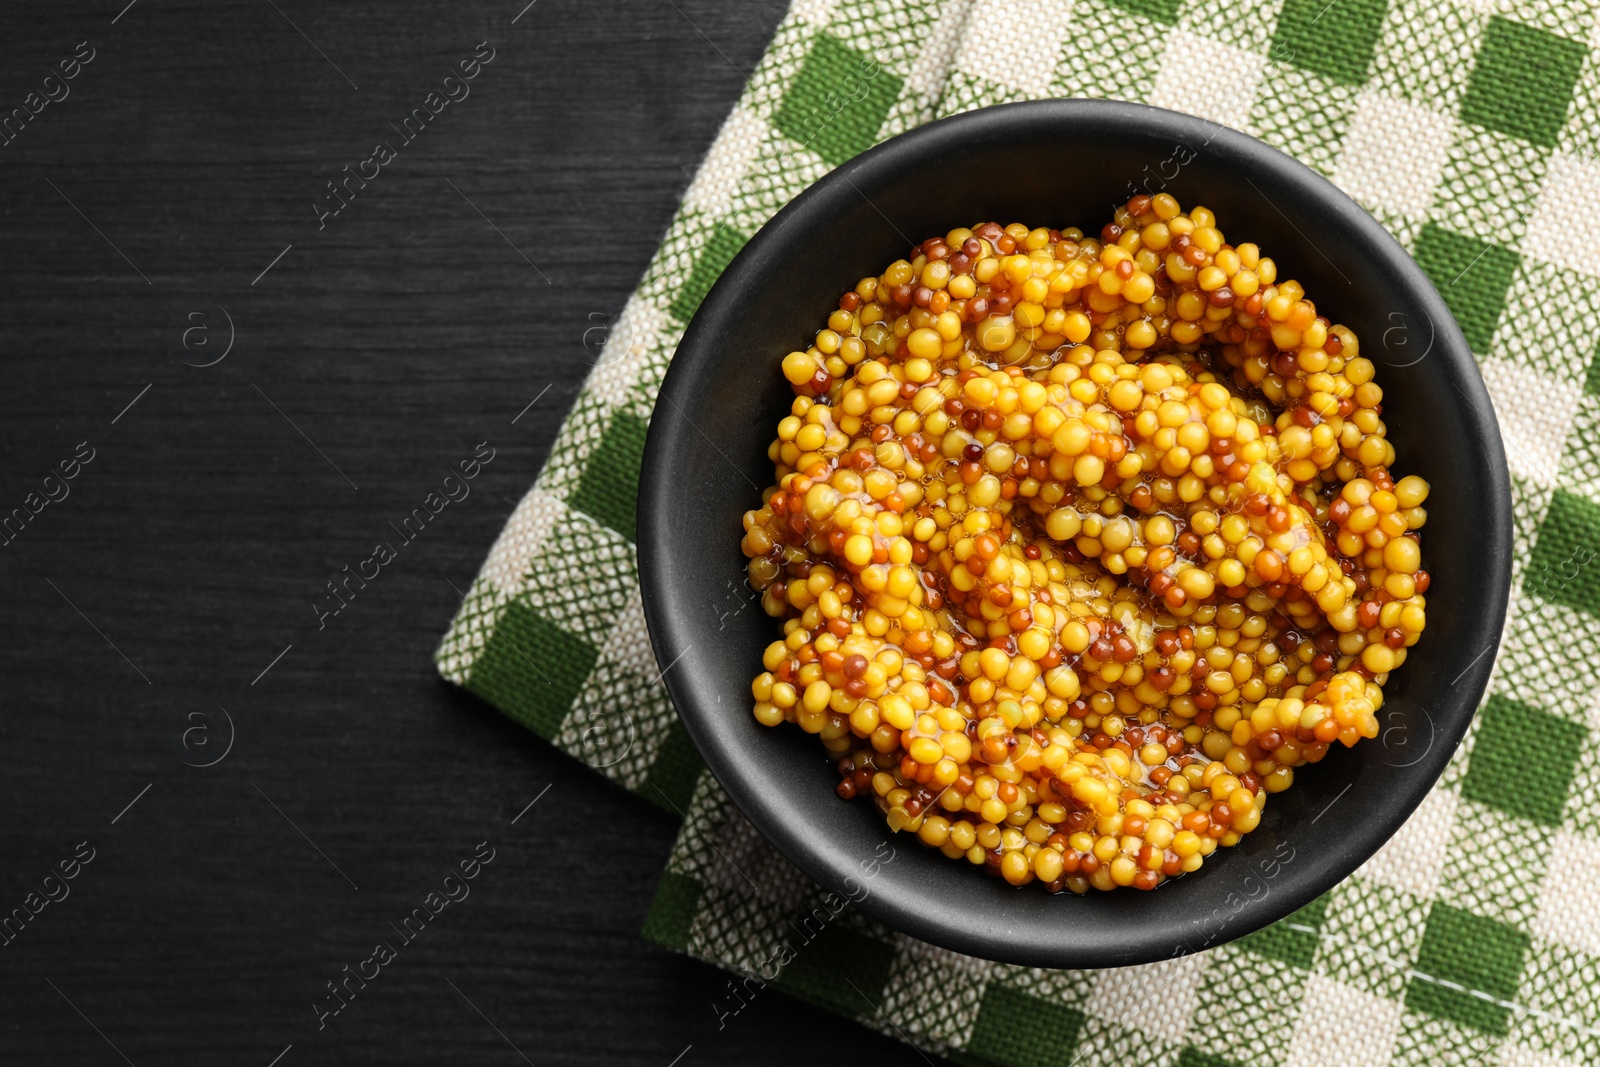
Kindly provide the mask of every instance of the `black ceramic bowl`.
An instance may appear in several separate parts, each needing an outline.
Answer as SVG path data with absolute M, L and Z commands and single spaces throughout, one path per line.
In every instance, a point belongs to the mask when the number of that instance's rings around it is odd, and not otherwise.
M 646 618 L 670 693 L 699 752 L 744 815 L 789 859 L 822 886 L 843 893 L 890 831 L 871 804 L 835 796 L 836 774 L 815 739 L 792 727 L 766 729 L 751 716 L 750 682 L 779 626 L 754 606 L 728 617 L 744 574 L 740 518 L 774 477 L 765 451 L 793 396 L 778 367 L 783 354 L 808 342 L 846 288 L 906 253 L 913 241 L 988 219 L 1097 231 L 1134 191 L 1169 191 L 1185 206 L 1209 206 L 1234 242 L 1255 241 L 1336 321 L 1350 325 L 1377 366 L 1397 474 L 1419 474 L 1431 483 L 1423 557 L 1432 577 L 1427 632 L 1387 685 L 1382 736 L 1298 771 L 1291 789 L 1270 799 L 1260 826 L 1235 847 L 1218 850 L 1201 870 L 1156 889 L 1052 896 L 1036 885 L 1016 888 L 899 835 L 897 858 L 878 872 L 859 910 L 909 935 L 974 956 L 1033 966 L 1094 967 L 1148 962 L 1225 942 L 1287 916 L 1349 875 L 1396 831 L 1433 786 L 1467 728 L 1487 682 L 1507 603 L 1511 546 L 1509 481 L 1496 420 L 1473 357 L 1443 302 L 1407 253 L 1362 208 L 1301 163 L 1245 135 L 1169 111 L 1118 102 L 1060 100 L 1002 106 L 959 115 L 890 140 L 838 168 L 795 199 L 753 237 L 710 290 L 677 350 L 650 427 L 641 480 L 638 547 Z

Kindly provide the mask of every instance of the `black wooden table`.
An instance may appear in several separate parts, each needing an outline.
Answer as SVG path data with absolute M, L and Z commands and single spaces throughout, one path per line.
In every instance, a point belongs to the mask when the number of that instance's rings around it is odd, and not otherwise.
M 0 1064 L 691 1064 L 844 1060 L 921 1064 L 920 1052 L 775 994 L 717 1028 L 721 972 L 647 945 L 637 933 L 676 829 L 666 818 L 437 678 L 430 657 L 467 584 L 542 460 L 593 359 L 584 331 L 614 317 L 643 270 L 689 179 L 781 15 L 782 0 L 520 0 L 315 4 L 302 0 L 101 0 L 0 8 L 0 333 L 6 398 L 0 424 L 0 559 L 5 686 L 0 722 L 0 916 L 22 909 L 0 933 Z M 336 616 L 318 618 L 329 582 L 360 561 L 480 441 L 497 451 L 481 478 Z M 346 980 L 482 841 L 495 858 L 365 986 Z M 474 55 L 488 57 L 469 86 L 391 159 L 373 161 L 373 147 Z M 331 981 L 355 992 L 318 1029 Z

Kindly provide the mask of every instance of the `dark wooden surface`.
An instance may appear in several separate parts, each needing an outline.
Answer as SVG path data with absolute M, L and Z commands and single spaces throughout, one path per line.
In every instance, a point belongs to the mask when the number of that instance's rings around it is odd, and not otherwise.
M 436 678 L 430 656 L 468 582 L 540 463 L 592 360 L 583 333 L 620 310 L 694 170 L 781 15 L 781 0 L 539 0 L 518 17 L 525 0 L 314 4 L 301 0 L 102 0 L 0 8 L 0 114 L 10 113 L 84 40 L 96 55 L 0 153 L 0 336 L 6 389 L 0 425 L 0 515 L 20 506 L 85 441 L 95 456 L 0 552 L 5 691 L 0 720 L 0 915 L 25 904 L 53 866 L 88 841 L 96 857 L 0 951 L 0 1064 L 328 1064 L 693 1064 L 849 1060 L 920 1064 L 919 1052 L 772 993 L 718 1030 L 719 971 L 648 946 L 637 933 L 676 828 L 658 813 Z M 481 441 L 498 452 L 465 501 L 451 506 L 320 632 L 313 604 Z M 322 230 L 313 207 L 342 166 L 355 164 L 485 39 L 497 50 L 464 100 L 451 104 Z M 497 850 L 494 862 L 319 1033 L 313 1001 L 360 960 L 482 840 Z M 231 751 L 212 767 L 188 766 L 173 736 L 176 715 L 222 707 L 236 728 Z M 206 326 L 185 350 L 173 320 Z M 227 731 L 213 711 L 213 749 Z

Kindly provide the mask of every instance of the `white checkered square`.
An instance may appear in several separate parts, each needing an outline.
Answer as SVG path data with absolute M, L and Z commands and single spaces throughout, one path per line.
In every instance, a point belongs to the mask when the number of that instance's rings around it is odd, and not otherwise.
M 1552 1055 L 1526 1047 L 1511 1038 L 1500 1048 L 1498 1060 L 1499 1067 L 1582 1067 L 1580 1061 Z
M 1550 861 L 1541 889 L 1536 916 L 1532 924 L 1532 931 L 1539 936 L 1600 957 L 1600 891 L 1600 842 L 1567 832 L 1561 832 L 1556 835 L 1551 852 Z
M 770 134 L 768 123 L 761 115 L 739 106 L 730 116 L 686 192 L 684 199 L 685 207 L 716 218 L 731 212 L 734 197 L 752 162 Z
M 929 29 L 921 50 L 907 73 L 905 89 L 930 102 L 930 110 L 938 101 L 963 39 L 962 31 L 966 25 L 974 0 L 948 0 L 942 6 L 937 19 Z
M 1105 1016 L 1091 1015 L 1086 1018 L 1080 1031 L 1072 1062 L 1077 1067 L 1106 1064 L 1122 1067 L 1176 1067 L 1182 1046 L 1154 1041 L 1142 1031 L 1119 1023 L 1120 1016 Z
M 1365 993 L 1319 975 L 1312 975 L 1307 984 L 1304 1005 L 1289 1043 L 1286 1067 L 1383 1067 L 1387 1064 L 1400 1027 L 1402 1009 L 1399 1003 L 1388 998 Z
M 1523 253 L 1591 276 L 1600 275 L 1600 244 L 1576 238 L 1574 220 L 1600 218 L 1600 163 L 1591 158 L 1581 159 L 1557 152 L 1551 159 L 1522 247 Z
M 1188 1031 L 1198 998 L 1206 960 L 1205 954 L 1194 954 L 1149 965 L 1109 969 L 1099 972 L 1087 1008 L 1088 1012 L 1119 1027 L 1146 1033 L 1167 1042 L 1180 1042 Z M 1147 1009 L 1151 1003 L 1161 1003 L 1161 1010 L 1153 1013 Z
M 663 689 L 648 675 L 642 674 L 602 653 L 591 675 L 560 728 L 554 744 L 583 763 L 633 791 L 643 787 L 662 744 L 669 733 L 675 715 Z
M 1453 138 L 1455 123 L 1454 117 L 1405 100 L 1369 92 L 1359 98 L 1335 170 L 1334 181 L 1365 206 L 1385 210 L 1404 217 L 1419 218 L 1427 214 Z
M 471 669 L 481 656 L 483 648 L 513 595 L 497 589 L 488 578 L 480 574 L 464 598 L 435 656 L 441 675 L 455 685 L 466 686 Z
M 773 129 L 762 144 L 744 175 L 726 221 L 745 235 L 753 234 L 783 206 L 832 169 L 821 156 Z
M 1358 876 L 1393 887 L 1424 901 L 1431 900 L 1436 892 L 1456 817 L 1458 798 L 1451 790 L 1435 788 L 1396 834 L 1356 872 Z
M 1189 113 L 1237 129 L 1248 129 L 1251 111 L 1266 63 L 1261 54 L 1217 43 L 1182 30 L 1170 31 L 1168 46 L 1149 101 L 1153 105 Z
M 1564 452 L 1567 435 L 1583 395 L 1581 382 L 1551 378 L 1534 369 L 1508 359 L 1490 359 L 1483 361 L 1480 368 L 1497 414 L 1511 472 L 1546 486 L 1553 483 Z
M 1066 43 L 1073 0 L 985 0 L 983 17 L 969 22 L 958 54 L 957 65 L 964 70 L 982 70 L 991 81 L 1027 97 L 1047 96 L 1056 62 Z

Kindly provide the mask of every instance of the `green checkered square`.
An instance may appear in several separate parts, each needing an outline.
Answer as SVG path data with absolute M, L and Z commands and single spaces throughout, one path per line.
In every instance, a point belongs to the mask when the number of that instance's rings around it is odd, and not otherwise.
M 1483 709 L 1461 794 L 1464 799 L 1476 801 L 1537 824 L 1552 826 L 1560 824 L 1578 754 L 1586 733 L 1583 726 L 1542 710 L 1498 695 L 1491 697 Z
M 1430 909 L 1428 926 L 1416 968 L 1431 979 L 1414 978 L 1406 993 L 1406 1006 L 1489 1034 L 1503 1036 L 1509 1028 L 1511 1009 L 1506 1003 L 1516 996 L 1524 961 L 1531 939 L 1513 928 L 1438 902 Z
M 985 990 L 975 1026 L 964 1048 L 981 1058 L 995 1064 L 1037 1063 L 1044 1067 L 1070 1067 L 1075 1058 L 1075 1050 L 1085 1017 L 1081 1011 L 1037 998 L 999 984 L 992 984 Z M 1038 1040 L 1040 1029 L 1050 1034 L 1050 1040 L 1042 1042 Z
M 884 69 L 872 56 L 855 50 L 829 33 L 818 34 L 806 59 L 773 119 L 773 125 L 787 136 L 814 151 L 835 167 L 874 144 L 887 114 L 901 91 L 901 79 Z
M 587 679 L 597 654 L 593 646 L 543 617 L 521 602 L 512 602 L 501 617 L 472 670 L 466 687 L 545 739 L 555 736 Z
M 1557 488 L 1541 527 L 1530 564 L 1524 575 L 1523 591 L 1528 595 L 1570 607 L 1600 618 L 1600 506 L 1581 495 Z
M 1290 62 L 1337 84 L 1359 85 L 1365 82 L 1378 45 L 1388 6 L 1386 0 L 1339 0 L 1331 4 L 1324 0 L 1285 0 L 1277 24 L 1274 42 Z
M 568 502 L 571 506 L 592 516 L 631 542 L 634 538 L 638 479 L 648 426 L 645 421 L 627 412 L 619 411 L 614 414 L 591 455 L 581 478 Z
M 801 915 L 794 943 L 795 959 L 785 968 L 776 982 L 777 987 L 812 1003 L 846 1015 L 874 1014 L 881 1003 L 894 958 L 892 943 L 877 937 L 853 931 L 836 922 L 821 928 Z
M 1463 120 L 1547 147 L 1553 147 L 1572 100 L 1573 90 L 1586 53 L 1582 43 L 1497 15 L 1489 21 L 1461 111 Z
M 1487 353 L 1520 258 L 1517 253 L 1500 245 L 1461 234 L 1429 222 L 1423 228 L 1413 253 L 1458 322 L 1469 344 L 1476 353 Z
M 666 733 L 653 757 L 639 792 L 653 803 L 675 813 L 683 811 L 691 803 L 692 795 L 704 769 L 704 765 L 680 721 L 675 716 L 670 719 Z
M 646 938 L 666 947 L 681 951 L 687 948 L 690 934 L 700 902 L 703 887 L 696 880 L 667 869 L 663 874 L 652 901 L 642 932 Z

